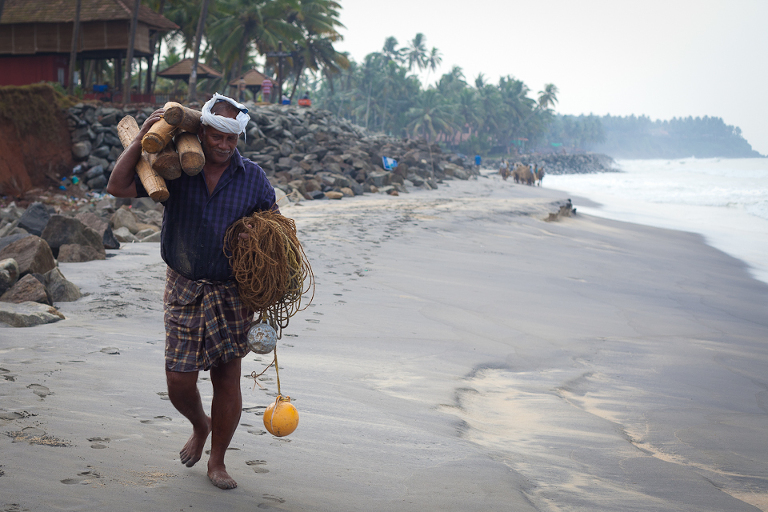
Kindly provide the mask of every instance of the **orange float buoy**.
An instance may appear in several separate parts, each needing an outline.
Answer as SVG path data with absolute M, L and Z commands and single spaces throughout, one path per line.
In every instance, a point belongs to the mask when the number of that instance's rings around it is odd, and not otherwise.
M 266 428 L 273 436 L 281 437 L 289 435 L 297 428 L 299 419 L 298 411 L 290 402 L 290 397 L 278 395 L 276 401 L 268 406 L 263 415 L 263 421 Z

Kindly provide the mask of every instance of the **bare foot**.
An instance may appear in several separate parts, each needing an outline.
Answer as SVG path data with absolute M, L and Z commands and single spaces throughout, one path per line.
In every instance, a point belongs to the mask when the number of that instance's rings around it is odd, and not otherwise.
M 237 488 L 237 482 L 229 476 L 224 465 L 218 466 L 212 466 L 209 462 L 208 471 L 208 476 L 212 483 L 219 488 L 227 490 Z
M 209 434 L 211 431 L 211 418 L 207 416 L 207 429 L 200 432 L 193 430 L 193 433 L 185 445 L 180 452 L 180 461 L 188 467 L 194 466 L 201 458 L 205 443 Z

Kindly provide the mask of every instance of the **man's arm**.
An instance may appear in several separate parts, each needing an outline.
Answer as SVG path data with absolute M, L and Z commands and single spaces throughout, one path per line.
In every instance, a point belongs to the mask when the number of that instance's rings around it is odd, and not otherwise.
M 162 118 L 165 109 L 158 109 L 149 116 L 144 122 L 140 131 L 131 143 L 120 155 L 110 176 L 106 191 L 116 197 L 132 198 L 137 196 L 135 180 L 135 168 L 141 156 L 142 149 L 141 142 L 142 139 L 152 125 Z

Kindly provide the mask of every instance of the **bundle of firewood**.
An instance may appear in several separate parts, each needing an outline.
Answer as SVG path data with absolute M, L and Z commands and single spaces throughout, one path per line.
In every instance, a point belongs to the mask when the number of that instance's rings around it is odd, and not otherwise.
M 142 139 L 142 154 L 136 168 L 139 178 L 152 199 L 159 202 L 168 198 L 169 194 L 164 180 L 172 180 L 181 176 L 182 171 L 191 176 L 198 174 L 202 170 L 205 163 L 204 153 L 197 137 L 201 116 L 201 112 L 183 106 L 175 102 L 167 102 L 164 107 L 165 111 L 162 119 L 156 122 Z M 137 121 L 131 116 L 125 116 L 117 126 L 119 137 L 124 147 L 128 146 L 140 132 Z

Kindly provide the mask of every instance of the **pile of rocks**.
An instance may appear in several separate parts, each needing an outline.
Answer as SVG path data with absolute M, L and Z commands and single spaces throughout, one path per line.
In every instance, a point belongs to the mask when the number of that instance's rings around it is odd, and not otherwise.
M 539 167 L 544 167 L 546 174 L 582 174 L 612 172 L 617 172 L 614 159 L 607 155 L 596 153 L 564 154 L 536 154 L 514 155 L 507 158 L 507 162 L 514 163 L 519 162 L 525 165 L 535 165 Z M 498 169 L 501 163 L 501 159 L 488 159 L 483 166 L 493 169 Z
M 153 109 L 138 110 L 134 108 L 119 109 L 112 107 L 98 107 L 92 104 L 80 103 L 67 110 L 67 121 L 72 143 L 71 151 L 74 159 L 77 163 L 72 172 L 72 176 L 66 177 L 62 180 L 61 188 L 65 189 L 74 184 L 84 191 L 92 190 L 100 191 L 105 188 L 110 174 L 118 157 L 123 152 L 123 147 L 118 137 L 117 124 L 125 115 L 133 115 L 141 123 Z
M 241 137 L 238 147 L 241 153 L 257 163 L 264 169 L 273 185 L 287 194 L 291 200 L 336 198 L 374 192 L 395 194 L 407 191 L 409 187 L 435 188 L 445 179 L 467 179 L 478 172 L 464 156 L 446 154 L 435 144 L 430 145 L 422 140 L 403 140 L 369 132 L 324 110 L 288 106 L 250 104 L 249 109 L 250 120 L 244 141 Z M 105 187 L 116 160 L 123 150 L 117 135 L 117 123 L 126 115 L 132 115 L 140 125 L 153 112 L 153 107 L 120 109 L 82 103 L 68 109 L 67 115 L 72 141 L 72 154 L 77 163 L 72 176 L 64 178 L 63 189 L 73 183 L 85 190 L 101 191 Z M 399 164 L 391 171 L 384 168 L 383 157 L 396 160 Z
M 390 193 L 407 192 L 408 187 L 436 188 L 445 179 L 468 179 L 478 172 L 464 156 L 446 154 L 435 144 L 430 145 L 422 140 L 405 140 L 372 133 L 326 111 L 297 107 L 271 105 L 254 108 L 249 111 L 251 120 L 242 149 L 243 154 L 260 165 L 266 172 L 274 186 L 281 189 L 292 198 L 306 198 L 310 199 L 337 198 L 371 192 Z M 396 160 L 399 164 L 391 171 L 383 167 L 384 157 Z
M 64 317 L 52 307 L 55 303 L 77 300 L 81 295 L 79 289 L 62 275 L 58 267 L 58 262 L 84 262 L 106 258 L 106 249 L 118 249 L 121 242 L 159 242 L 162 206 L 147 198 L 128 200 L 120 200 L 109 197 L 97 203 L 88 203 L 77 211 L 65 212 L 43 203 L 34 203 L 25 209 L 17 207 L 14 203 L 0 210 L 0 321 L 13 326 L 26 326 L 58 320 Z M 49 307 L 40 309 L 41 304 Z

